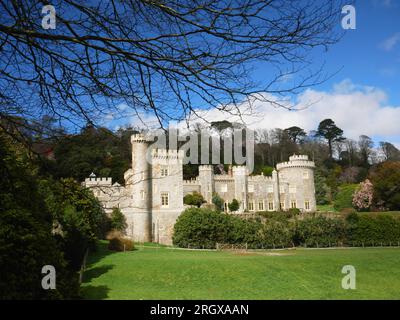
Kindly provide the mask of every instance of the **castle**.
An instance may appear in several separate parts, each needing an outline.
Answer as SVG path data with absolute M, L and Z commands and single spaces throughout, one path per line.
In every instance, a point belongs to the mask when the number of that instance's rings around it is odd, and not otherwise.
M 228 174 L 214 174 L 213 165 L 199 165 L 199 174 L 196 179 L 188 180 L 183 180 L 183 160 L 184 154 L 182 150 L 149 149 L 149 141 L 141 134 L 136 134 L 131 137 L 132 151 L 132 167 L 124 173 L 125 187 L 116 183 L 112 184 L 112 178 L 98 178 L 93 174 L 84 181 L 83 185 L 93 190 L 95 196 L 100 200 L 107 212 L 118 206 L 125 216 L 128 226 L 126 232 L 127 236 L 138 242 L 156 242 L 164 244 L 172 244 L 173 225 L 184 209 L 183 198 L 187 193 L 200 192 L 207 202 L 211 204 L 213 194 L 217 193 L 224 201 L 224 210 L 229 213 L 228 204 L 234 199 L 238 200 L 240 207 L 236 213 L 241 214 L 246 212 L 286 210 L 290 208 L 298 208 L 303 211 L 316 211 L 316 206 L 314 180 L 314 162 L 308 160 L 308 155 L 294 155 L 290 157 L 288 162 L 278 163 L 271 176 L 257 175 L 250 175 L 245 166 L 234 166 Z

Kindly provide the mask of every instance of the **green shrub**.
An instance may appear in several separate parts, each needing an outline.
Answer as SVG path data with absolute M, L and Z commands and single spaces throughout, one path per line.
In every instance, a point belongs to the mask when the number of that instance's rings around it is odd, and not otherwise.
M 203 197 L 200 193 L 196 192 L 193 192 L 193 193 L 185 195 L 183 200 L 185 205 L 191 205 L 195 206 L 199 208 L 205 201 Z
M 217 193 L 213 193 L 212 199 L 212 203 L 214 204 L 218 212 L 219 211 L 224 211 L 224 201 Z
M 217 242 L 226 243 L 228 239 L 229 225 L 228 221 L 229 217 L 228 215 L 207 209 L 193 208 L 188 208 L 179 216 L 174 226 L 173 244 L 180 247 L 205 248 L 215 248 Z
M 278 219 L 272 219 L 268 220 L 263 224 L 262 231 L 262 243 L 263 247 L 273 247 L 280 246 L 289 247 L 293 245 L 294 227 L 294 223 L 289 221 L 284 218 Z
M 288 214 L 293 217 L 296 216 L 297 216 L 301 214 L 301 210 L 298 208 L 291 208 L 287 210 Z
M 189 208 L 178 219 L 174 228 L 173 243 L 180 247 L 203 248 L 215 248 L 216 243 L 247 245 L 248 248 L 258 248 L 291 247 L 292 245 L 312 247 L 325 247 L 341 245 L 359 246 L 363 245 L 387 245 L 394 244 L 400 241 L 400 219 L 387 215 L 382 214 L 375 216 L 357 213 L 353 210 L 348 210 L 347 215 L 338 217 L 309 216 L 302 220 L 298 217 L 286 212 L 260 212 L 259 217 L 248 219 L 235 215 L 229 215 L 207 209 Z
M 234 212 L 238 210 L 239 208 L 239 204 L 238 200 L 234 199 L 233 199 L 231 203 L 228 204 L 228 207 L 231 212 Z
M 348 241 L 350 245 L 355 245 L 359 246 L 364 245 L 369 246 L 397 244 L 400 239 L 400 219 L 394 217 L 386 214 L 380 214 L 376 216 L 365 214 L 358 214 L 347 217 L 348 227 Z
M 336 195 L 334 202 L 334 206 L 335 210 L 340 211 L 346 208 L 350 208 L 354 207 L 352 202 L 354 193 L 358 187 L 358 185 L 356 184 L 348 184 L 346 185 L 342 185 L 339 189 L 338 193 Z
M 121 211 L 119 208 L 113 208 L 110 218 L 110 223 L 112 231 L 113 230 L 121 231 L 119 232 L 125 233 L 127 226 L 127 224 L 125 216 Z
M 294 239 L 295 244 L 300 245 L 304 245 L 314 247 L 328 247 L 334 245 L 338 243 L 344 243 L 346 239 L 346 227 L 343 219 L 333 218 L 327 218 L 323 216 L 317 216 L 315 217 L 308 217 L 303 220 L 297 221 Z

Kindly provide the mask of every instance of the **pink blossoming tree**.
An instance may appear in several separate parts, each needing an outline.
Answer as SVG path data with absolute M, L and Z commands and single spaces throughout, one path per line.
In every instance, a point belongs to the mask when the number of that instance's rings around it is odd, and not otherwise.
M 363 210 L 368 209 L 371 207 L 373 199 L 373 185 L 370 181 L 370 180 L 366 179 L 365 181 L 360 183 L 360 187 L 359 188 L 354 194 L 352 202 L 354 207 L 358 210 Z

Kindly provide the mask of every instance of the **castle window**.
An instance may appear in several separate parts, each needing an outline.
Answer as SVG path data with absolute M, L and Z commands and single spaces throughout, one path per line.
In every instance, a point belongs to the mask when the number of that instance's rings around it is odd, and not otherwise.
M 254 185 L 253 184 L 249 184 L 248 187 L 248 192 L 254 192 Z
M 268 209 L 269 211 L 273 211 L 274 209 L 273 202 L 269 202 L 268 205 Z
M 145 193 L 142 189 L 140 192 L 141 198 L 143 201 L 145 198 Z
M 289 193 L 296 193 L 296 186 L 289 186 Z
M 227 192 L 227 184 L 222 184 L 220 188 L 221 192 Z
M 248 206 L 249 211 L 254 211 L 254 202 L 250 202 L 249 201 Z
M 168 207 L 169 205 L 169 193 L 167 192 L 162 192 L 161 195 L 161 206 L 164 207 Z
M 303 174 L 303 179 L 309 179 L 309 172 L 308 171 L 304 171 Z
M 285 203 L 283 202 L 281 202 L 280 205 L 281 210 L 284 210 L 285 208 Z
M 296 200 L 292 200 L 291 203 L 291 208 L 295 209 L 296 207 L 297 209 L 297 205 Z
M 226 201 L 224 204 L 224 211 L 227 212 L 228 212 L 228 204 Z
M 310 210 L 310 201 L 306 200 L 305 203 L 305 208 L 306 210 Z
M 284 186 L 280 186 L 280 193 L 285 193 L 285 190 Z
M 264 210 L 264 203 L 261 199 L 258 204 L 258 210 L 260 211 Z
M 274 189 L 273 191 L 273 186 L 272 185 L 267 187 L 267 192 L 269 193 L 273 193 Z
M 161 177 L 165 177 L 168 176 L 168 167 L 162 167 L 161 170 Z

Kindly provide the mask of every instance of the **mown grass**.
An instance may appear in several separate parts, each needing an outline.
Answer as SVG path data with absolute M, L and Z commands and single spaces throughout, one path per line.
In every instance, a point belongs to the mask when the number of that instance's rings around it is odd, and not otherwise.
M 101 242 L 98 251 L 89 257 L 89 267 L 85 273 L 81 291 L 84 298 L 91 299 L 400 299 L 400 248 L 304 249 L 239 253 L 229 252 L 181 250 L 164 247 L 145 246 L 133 251 L 116 253 L 108 251 L 105 242 Z M 356 280 L 357 290 L 345 290 L 340 286 L 343 276 L 341 272 L 343 265 L 354 265 L 357 272 Z

